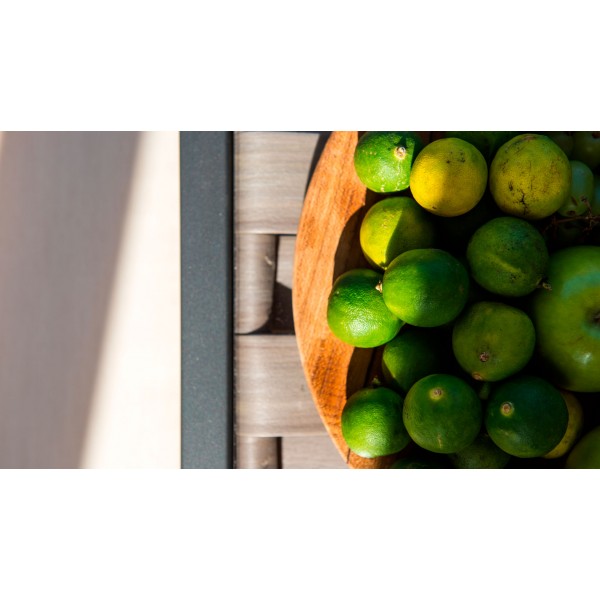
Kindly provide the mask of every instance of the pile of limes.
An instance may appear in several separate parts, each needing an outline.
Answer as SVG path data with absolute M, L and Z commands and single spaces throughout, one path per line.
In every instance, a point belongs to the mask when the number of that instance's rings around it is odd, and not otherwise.
M 449 132 L 426 136 L 412 132 L 366 132 L 359 138 L 354 155 L 355 174 L 376 199 L 362 219 L 358 241 L 366 262 L 336 278 L 329 296 L 327 318 L 331 332 L 343 342 L 359 348 L 375 348 L 375 365 L 363 388 L 348 397 L 341 416 L 341 431 L 350 450 L 366 458 L 389 456 L 394 468 L 488 468 L 546 466 L 600 466 L 600 393 L 574 393 L 552 384 L 536 354 L 536 327 L 529 311 L 529 300 L 538 289 L 550 288 L 547 278 L 551 253 L 573 245 L 597 245 L 600 228 L 600 135 L 592 132 Z

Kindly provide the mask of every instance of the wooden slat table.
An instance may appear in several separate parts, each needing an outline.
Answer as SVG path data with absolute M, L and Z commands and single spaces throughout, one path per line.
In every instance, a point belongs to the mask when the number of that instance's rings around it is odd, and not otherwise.
M 236 132 L 233 139 L 234 153 L 234 395 L 235 467 L 240 468 L 347 468 L 325 430 L 306 385 L 294 334 L 291 297 L 295 237 L 307 186 L 328 134 L 304 132 Z

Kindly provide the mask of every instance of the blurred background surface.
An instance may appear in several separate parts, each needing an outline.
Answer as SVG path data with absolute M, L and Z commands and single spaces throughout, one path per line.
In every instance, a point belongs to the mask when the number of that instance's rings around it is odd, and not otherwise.
M 137 467 L 178 468 L 180 464 L 180 291 L 179 132 L 0 132 L 0 468 L 120 468 Z

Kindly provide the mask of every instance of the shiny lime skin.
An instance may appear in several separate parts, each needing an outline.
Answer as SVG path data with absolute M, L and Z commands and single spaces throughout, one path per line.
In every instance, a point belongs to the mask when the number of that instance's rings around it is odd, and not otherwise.
M 536 330 L 537 345 L 536 351 L 545 367 L 546 376 L 557 385 L 571 391 L 580 392 L 600 392 L 600 246 L 575 246 L 559 250 L 550 256 L 547 279 L 551 289 L 538 289 L 532 294 L 529 312 Z
M 508 454 L 521 458 L 532 458 L 542 456 L 552 450 L 562 439 L 567 429 L 569 415 L 566 403 L 559 390 L 545 379 L 535 376 L 519 376 L 503 382 L 493 389 L 487 405 L 484 419 L 487 432 L 494 443 Z

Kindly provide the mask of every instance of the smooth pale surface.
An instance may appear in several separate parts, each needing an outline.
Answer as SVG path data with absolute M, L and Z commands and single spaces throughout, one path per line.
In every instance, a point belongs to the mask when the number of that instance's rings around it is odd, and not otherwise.
M 119 467 L 180 467 L 179 173 L 178 132 L 6 132 L 0 138 L 0 335 L 0 467 L 32 468 Z

